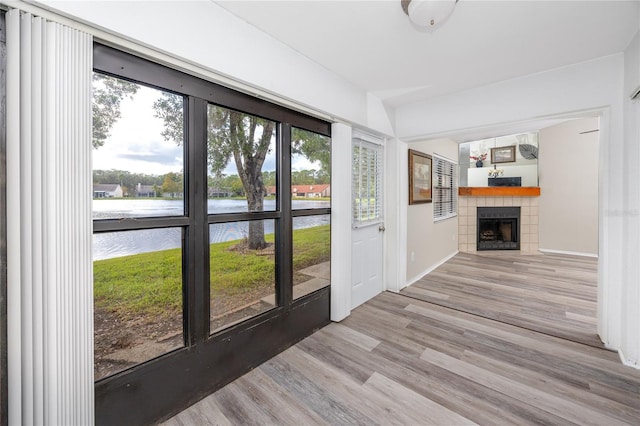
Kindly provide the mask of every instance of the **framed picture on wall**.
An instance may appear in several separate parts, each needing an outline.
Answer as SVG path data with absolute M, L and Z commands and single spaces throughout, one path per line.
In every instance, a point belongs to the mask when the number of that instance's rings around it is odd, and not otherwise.
M 431 156 L 414 150 L 409 150 L 409 205 L 413 204 L 428 203 L 432 202 L 432 160 Z
M 515 146 L 507 146 L 501 147 L 491 148 L 491 163 L 503 163 L 514 162 L 516 161 Z

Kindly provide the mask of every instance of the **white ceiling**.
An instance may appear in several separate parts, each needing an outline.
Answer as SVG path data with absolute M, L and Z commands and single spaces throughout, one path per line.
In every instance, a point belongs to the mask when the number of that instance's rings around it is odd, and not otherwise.
M 234 14 L 352 83 L 380 97 L 391 107 L 580 62 L 624 51 L 640 24 L 640 1 L 498 1 L 460 0 L 449 20 L 435 32 L 428 33 L 415 28 L 404 13 L 398 0 L 322 1 L 214 1 Z

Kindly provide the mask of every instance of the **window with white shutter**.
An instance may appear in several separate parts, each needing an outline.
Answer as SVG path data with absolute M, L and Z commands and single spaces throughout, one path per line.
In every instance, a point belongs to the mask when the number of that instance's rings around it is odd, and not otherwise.
M 382 173 L 383 169 L 383 147 L 358 138 L 353 138 L 352 159 L 352 224 L 354 228 L 366 225 L 379 223 L 383 221 L 383 202 L 382 198 L 383 190 L 383 177 Z
M 433 154 L 433 178 L 432 195 L 434 211 L 434 221 L 438 221 L 457 216 L 458 182 L 457 164 L 452 161 L 440 156 Z

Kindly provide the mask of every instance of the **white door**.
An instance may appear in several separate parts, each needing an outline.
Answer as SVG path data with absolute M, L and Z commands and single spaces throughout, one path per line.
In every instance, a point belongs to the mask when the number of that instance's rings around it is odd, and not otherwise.
M 383 290 L 383 241 L 384 231 L 383 208 L 383 151 L 382 142 L 354 135 L 352 151 L 353 155 L 352 198 L 352 250 L 351 309 L 355 308 L 378 294 Z

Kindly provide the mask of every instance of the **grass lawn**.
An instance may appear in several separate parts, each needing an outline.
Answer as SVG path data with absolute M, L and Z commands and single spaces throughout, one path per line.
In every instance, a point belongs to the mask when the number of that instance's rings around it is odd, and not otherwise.
M 182 311 L 182 249 L 171 249 L 167 250 L 94 261 L 94 299 L 96 308 L 105 309 L 113 312 L 124 319 L 135 316 L 145 316 L 162 317 L 174 315 Z M 210 270 L 212 299 L 239 294 L 263 287 L 274 288 L 274 254 L 250 250 L 239 250 L 235 248 L 240 241 L 210 244 Z M 319 263 L 330 260 L 330 225 L 294 230 L 294 271 Z M 273 234 L 266 236 L 267 242 L 273 242 Z

